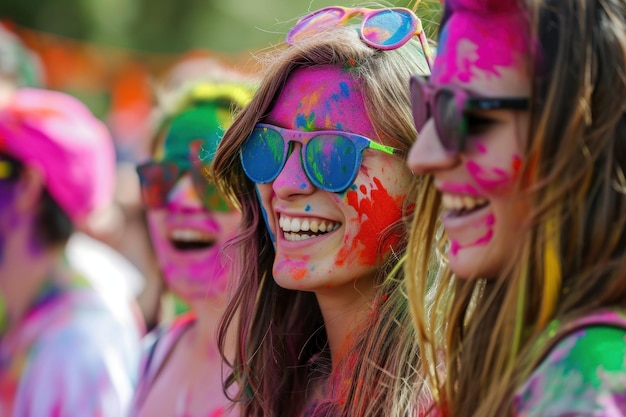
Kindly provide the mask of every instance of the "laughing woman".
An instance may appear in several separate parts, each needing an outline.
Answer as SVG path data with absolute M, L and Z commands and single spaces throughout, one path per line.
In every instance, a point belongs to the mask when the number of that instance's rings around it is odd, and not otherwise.
M 411 394 L 421 388 L 421 379 L 415 371 L 419 362 L 402 281 L 384 280 L 406 248 L 405 216 L 411 215 L 416 182 L 403 160 L 415 136 L 406 86 L 412 73 L 427 74 L 428 64 L 417 36 L 419 21 L 409 10 L 327 8 L 305 17 L 288 33 L 287 46 L 271 53 L 261 86 L 250 103 L 226 133 L 212 166 L 219 187 L 238 200 L 243 213 L 243 232 L 237 240 L 242 262 L 239 266 L 240 282 L 226 316 L 225 326 L 229 327 L 239 316 L 239 345 L 231 379 L 241 387 L 234 399 L 241 403 L 243 415 L 284 417 L 320 415 L 367 416 L 412 415 L 420 406 Z M 342 16 L 364 15 L 363 30 L 343 24 Z M 389 31 L 397 36 L 387 39 L 379 37 Z
M 420 135 L 407 159 L 413 172 L 431 175 L 439 195 L 422 199 L 416 210 L 427 215 L 442 201 L 445 245 L 449 262 L 433 307 L 439 314 L 431 316 L 421 307 L 427 283 L 416 278 L 410 292 L 421 342 L 432 360 L 445 353 L 447 371 L 429 375 L 439 402 L 437 409 L 451 416 L 626 416 L 626 3 L 622 0 L 447 0 L 437 59 L 430 79 L 412 79 L 415 122 Z M 429 267 L 427 248 L 439 219 L 435 217 L 414 223 L 406 275 L 420 277 Z M 442 323 L 445 327 L 445 339 L 434 333 Z
M 241 109 L 252 96 L 252 89 L 233 74 L 222 75 L 216 68 L 215 80 L 186 84 L 170 93 L 175 98 L 164 102 L 165 118 L 154 140 L 152 159 L 138 167 L 141 184 L 143 202 L 146 207 L 150 234 L 164 279 L 169 289 L 189 305 L 190 312 L 160 327 L 149 336 L 152 340 L 146 353 L 140 381 L 135 398 L 133 416 L 164 416 L 181 417 L 237 415 L 229 413 L 231 403 L 223 394 L 223 365 L 215 334 L 217 324 L 226 305 L 226 291 L 232 276 L 224 243 L 234 235 L 239 225 L 241 216 L 231 203 L 218 195 L 214 184 L 206 181 L 199 158 L 209 165 L 225 128 L 230 124 L 233 110 Z

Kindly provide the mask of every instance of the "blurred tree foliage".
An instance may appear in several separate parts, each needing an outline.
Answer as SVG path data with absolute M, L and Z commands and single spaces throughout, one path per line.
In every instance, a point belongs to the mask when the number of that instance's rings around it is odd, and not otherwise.
M 0 0 L 0 18 L 10 20 L 19 25 L 29 28 L 105 45 L 150 52 L 167 53 L 181 53 L 190 49 L 203 48 L 218 52 L 233 53 L 262 48 L 283 40 L 286 33 L 299 17 L 310 11 L 329 5 L 368 6 L 379 4 L 414 8 L 415 0 L 399 0 L 392 2 L 366 3 L 353 0 L 94 0 Z M 433 40 L 436 36 L 436 26 L 442 11 L 438 0 L 423 0 L 419 5 L 418 14 L 422 19 L 427 33 Z

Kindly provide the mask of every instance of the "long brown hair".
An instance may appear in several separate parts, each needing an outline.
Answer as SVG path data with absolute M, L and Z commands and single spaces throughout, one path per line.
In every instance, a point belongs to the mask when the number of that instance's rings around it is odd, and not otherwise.
M 363 90 L 367 111 L 381 142 L 407 152 L 416 135 L 412 120 L 408 94 L 408 79 L 412 73 L 427 73 L 427 64 L 416 38 L 399 49 L 388 51 L 375 50 L 362 43 L 353 27 L 340 27 L 310 37 L 292 46 L 279 48 L 261 57 L 267 65 L 257 93 L 224 136 L 212 166 L 214 176 L 219 187 L 238 201 L 243 215 L 241 234 L 234 243 L 239 248 L 241 263 L 237 265 L 240 279 L 219 332 L 223 343 L 226 329 L 237 320 L 239 350 L 232 366 L 233 372 L 229 384 L 239 383 L 239 391 L 233 399 L 240 402 L 244 416 L 296 416 L 303 412 L 307 387 L 316 372 L 312 367 L 329 360 L 324 322 L 314 293 L 284 289 L 277 285 L 271 275 L 275 252 L 270 235 L 263 220 L 254 184 L 244 174 L 239 159 L 239 150 L 255 125 L 266 116 L 291 73 L 298 68 L 327 65 L 342 68 L 353 76 Z M 375 299 L 386 299 L 384 304 L 390 308 L 404 303 L 404 313 L 371 314 L 372 322 L 368 329 L 385 327 L 385 341 L 370 342 L 365 335 L 357 342 L 359 359 L 364 362 L 362 371 L 371 375 L 389 375 L 404 384 L 370 385 L 363 391 L 356 392 L 356 386 L 340 394 L 345 401 L 337 407 L 335 403 L 317 409 L 348 416 L 368 415 L 362 404 L 376 398 L 390 402 L 397 398 L 391 391 L 401 386 L 408 398 L 421 383 L 416 370 L 419 360 L 415 338 L 403 339 L 410 324 L 407 298 L 397 280 L 384 280 L 385 276 L 403 253 L 406 245 L 407 223 L 400 220 L 388 228 L 389 233 L 399 233 L 404 239 L 395 249 L 397 256 L 391 256 L 380 269 L 377 282 L 380 287 Z M 379 345 L 369 358 L 362 356 L 371 342 Z M 416 189 L 409 191 L 408 203 L 415 201 Z M 380 306 L 373 299 L 373 313 Z M 398 349 L 398 345 L 407 343 L 408 348 Z M 401 322 L 393 327 L 394 320 Z
M 529 137 L 525 143 L 525 162 L 520 175 L 519 194 L 531 201 L 532 211 L 524 221 L 527 226 L 520 236 L 511 237 L 516 243 L 509 266 L 496 278 L 488 280 L 457 280 L 447 268 L 442 269 L 431 316 L 421 303 L 427 294 L 425 276 L 431 261 L 428 244 L 445 250 L 445 235 L 437 239 L 439 196 L 428 191 L 419 197 L 416 211 L 431 217 L 413 223 L 406 269 L 413 313 L 423 354 L 433 362 L 444 352 L 447 366 L 444 373 L 430 368 L 429 377 L 441 409 L 454 416 L 500 416 L 509 414 L 514 393 L 530 374 L 540 355 L 535 343 L 551 321 L 565 321 L 606 308 L 624 308 L 626 304 L 626 56 L 626 3 L 622 0 L 519 0 L 520 9 L 528 15 L 528 38 L 535 42 L 529 56 L 532 85 Z M 441 326 L 445 329 L 443 338 L 436 335 Z

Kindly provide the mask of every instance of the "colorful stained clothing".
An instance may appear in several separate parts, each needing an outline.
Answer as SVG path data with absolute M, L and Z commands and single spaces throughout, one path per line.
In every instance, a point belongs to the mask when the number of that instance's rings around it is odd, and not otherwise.
M 604 311 L 583 318 L 559 327 L 556 331 L 564 336 L 555 340 L 554 345 L 527 381 L 516 394 L 514 402 L 514 415 L 526 417 L 548 416 L 552 417 L 589 416 L 599 417 L 626 416 L 626 313 L 617 311 Z
M 48 288 L 20 322 L 0 338 L 0 417 L 50 417 L 54 416 L 109 417 L 126 416 L 133 392 L 138 368 L 139 334 L 112 314 L 103 298 L 84 281 L 78 282 L 69 288 Z
M 184 334 L 193 327 L 196 322 L 195 312 L 190 311 L 177 316 L 172 322 L 163 324 L 147 335 L 144 339 L 145 350 L 141 361 L 139 381 L 131 409 L 130 417 L 134 417 L 143 412 L 145 416 L 145 406 L 147 398 L 167 360 Z M 238 415 L 237 410 L 231 410 L 226 406 L 227 402 L 222 406 L 215 408 L 203 414 L 191 414 L 186 409 L 187 404 L 191 401 L 191 395 L 187 392 L 182 400 L 177 404 L 176 417 L 224 417 Z M 235 387 L 229 392 L 233 395 Z

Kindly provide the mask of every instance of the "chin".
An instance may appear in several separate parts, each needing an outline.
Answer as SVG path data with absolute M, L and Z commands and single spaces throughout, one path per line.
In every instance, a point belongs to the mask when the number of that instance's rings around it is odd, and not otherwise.
M 488 251 L 485 246 L 480 248 L 468 248 L 460 250 L 456 255 L 449 254 L 449 266 L 453 273 L 460 279 L 471 280 L 479 278 L 490 278 L 496 276 L 498 268 L 493 267 L 495 263 L 491 261 Z

